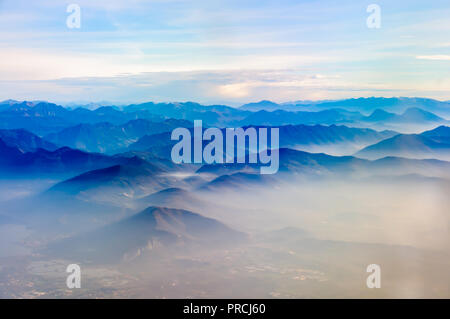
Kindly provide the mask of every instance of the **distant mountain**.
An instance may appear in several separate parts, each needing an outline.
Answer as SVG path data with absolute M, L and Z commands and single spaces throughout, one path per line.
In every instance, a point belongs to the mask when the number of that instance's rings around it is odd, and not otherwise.
M 432 113 L 416 107 L 411 107 L 413 108 L 409 108 L 401 115 L 401 119 L 406 122 L 418 122 L 416 123 L 425 122 L 443 122 L 446 120 Z
M 109 123 L 81 124 L 64 129 L 60 132 L 47 135 L 45 139 L 53 142 L 59 145 L 63 145 L 90 152 L 111 153 L 126 149 L 130 145 L 145 135 L 151 135 L 164 132 L 169 132 L 178 127 L 193 127 L 192 123 L 188 121 L 171 119 L 160 122 L 153 122 L 143 119 L 133 120 L 121 125 L 116 125 Z
M 391 113 L 381 109 L 376 109 L 368 116 L 362 119 L 366 122 L 386 122 L 399 121 L 401 117 L 395 113 Z
M 241 110 L 246 110 L 254 112 L 261 111 L 269 111 L 280 110 L 296 112 L 301 111 L 316 111 L 335 108 L 364 113 L 371 113 L 377 110 L 381 110 L 392 113 L 403 113 L 409 108 L 418 108 L 435 113 L 448 118 L 450 117 L 450 101 L 440 101 L 424 98 L 394 97 L 390 98 L 376 97 L 370 97 L 368 98 L 357 98 L 329 101 L 303 101 L 278 104 L 268 101 L 264 101 L 246 104 L 240 107 Z
M 262 110 L 251 114 L 239 123 L 242 125 L 261 125 L 276 126 L 289 125 L 308 124 L 306 125 L 323 124 L 327 125 L 336 124 L 343 124 L 363 127 L 373 123 L 380 124 L 410 124 L 415 123 L 424 125 L 430 123 L 448 123 L 448 121 L 432 113 L 419 108 L 409 108 L 401 114 L 390 113 L 381 109 L 377 109 L 368 116 L 365 116 L 357 111 L 350 111 L 343 109 L 333 108 L 329 109 L 316 111 L 292 111 L 282 110 L 270 111 Z
M 246 239 L 246 235 L 232 229 L 217 221 L 186 210 L 172 209 L 160 207 L 149 207 L 138 214 L 85 234 L 75 237 L 63 240 L 51 246 L 48 251 L 59 256 L 70 254 L 71 258 L 82 258 L 98 262 L 127 261 L 143 255 L 151 256 L 152 253 L 167 252 L 178 247 L 185 249 L 190 246 L 213 247 L 241 242 Z
M 444 126 L 437 127 L 437 129 L 425 132 L 421 134 L 400 134 L 365 148 L 354 155 L 362 158 L 375 159 L 381 158 L 387 156 L 396 156 L 410 158 L 432 158 L 444 160 L 450 160 L 450 140 L 449 136 L 450 127 Z
M 360 121 L 355 123 L 354 126 L 365 127 L 370 127 L 378 129 L 385 129 L 401 131 L 404 133 L 417 133 L 421 131 L 427 130 L 438 125 L 442 124 L 446 125 L 450 123 L 449 121 L 431 112 L 416 107 L 412 107 L 405 110 L 403 113 L 399 114 L 392 113 L 379 109 L 375 110 L 373 113 L 366 117 L 361 118 Z
M 314 145 L 349 143 L 364 144 L 374 140 L 381 140 L 395 135 L 398 133 L 391 131 L 384 131 L 380 132 L 370 129 L 353 128 L 345 126 L 329 125 L 331 126 L 317 125 L 312 126 L 302 125 L 287 125 L 279 128 L 280 134 L 280 143 L 281 147 L 291 147 L 297 145 L 307 145 L 316 144 Z
M 445 117 L 450 117 L 450 104 L 433 100 L 414 98 L 366 98 L 335 101 L 328 101 L 293 104 L 278 104 L 268 101 L 247 104 L 238 109 L 222 105 L 203 105 L 193 102 L 171 103 L 155 103 L 151 102 L 126 106 L 121 109 L 113 106 L 103 106 L 93 110 L 84 108 L 68 109 L 52 103 L 44 102 L 25 102 L 7 101 L 0 105 L 0 129 L 25 129 L 40 136 L 45 136 L 53 133 L 57 133 L 67 128 L 75 135 L 79 124 L 109 123 L 114 126 L 121 126 L 133 120 L 149 120 L 154 123 L 163 121 L 169 118 L 188 121 L 203 120 L 205 126 L 231 127 L 253 125 L 281 126 L 286 125 L 344 124 L 359 127 L 365 127 L 370 126 L 380 128 L 392 128 L 392 126 L 381 126 L 388 123 L 393 124 L 419 123 L 423 125 L 429 123 L 447 123 Z M 80 146 L 90 150 L 101 151 L 102 146 L 96 147 L 94 141 L 87 147 L 86 141 L 80 141 Z M 75 147 L 76 139 L 69 139 L 70 146 Z M 80 129 L 86 131 L 93 130 L 85 125 Z M 52 139 L 59 139 L 52 134 Z M 133 140 L 125 137 L 125 141 Z
M 207 105 L 207 106 L 192 102 L 168 103 L 157 103 L 150 102 L 134 105 L 130 105 L 124 108 L 125 113 L 136 112 L 138 113 L 144 111 L 157 115 L 163 116 L 167 118 L 181 119 L 190 120 L 188 121 L 203 120 L 205 125 L 214 126 L 222 126 L 229 125 L 232 123 L 236 123 L 242 120 L 251 113 L 250 112 L 241 110 L 227 106 L 221 105 Z
M 240 121 L 240 125 L 244 126 L 251 125 L 262 125 L 273 126 L 292 125 L 305 124 L 309 125 L 320 124 L 330 124 L 349 123 L 358 121 L 364 117 L 360 112 L 351 112 L 341 109 L 328 109 L 330 110 L 316 111 L 318 112 L 300 111 L 294 112 L 282 110 L 278 110 L 270 112 L 264 110 L 253 113 L 246 117 L 244 120 Z
M 263 110 L 268 111 L 272 111 L 284 108 L 280 105 L 276 103 L 267 100 L 263 100 L 255 103 L 251 103 L 245 104 L 238 108 L 241 110 L 255 112 Z
M 31 152 L 35 151 L 40 148 L 50 151 L 55 151 L 58 147 L 54 144 L 43 139 L 39 137 L 34 134 L 22 129 L 10 130 L 4 130 L 0 129 L 0 139 L 7 145 L 11 147 L 15 147 L 19 149 L 23 153 L 27 152 Z
M 69 116 L 70 112 L 64 108 L 54 104 L 42 102 L 35 104 L 31 102 L 22 102 L 18 103 L 14 103 L 4 104 L 0 106 L 0 129 L 25 129 L 36 134 L 41 136 L 49 132 L 62 129 L 70 124 Z
M 101 107 L 95 110 L 90 110 L 83 108 L 78 108 L 74 110 L 70 110 L 56 104 L 44 102 L 35 103 L 31 102 L 22 102 L 18 103 L 9 103 L 0 105 L 0 129 L 25 129 L 41 136 L 60 131 L 65 128 L 83 123 L 94 123 L 107 122 L 118 125 L 123 124 L 134 119 L 148 119 L 154 121 L 163 121 L 163 117 L 146 112 L 134 113 L 125 113 L 113 107 Z
M 326 102 L 308 106 L 302 105 L 309 110 L 327 109 L 334 108 L 342 108 L 351 111 L 357 111 L 365 113 L 369 113 L 379 109 L 389 112 L 400 113 L 404 112 L 409 108 L 418 108 L 446 117 L 450 117 L 450 103 L 431 99 L 423 98 L 395 97 L 390 98 L 376 97 L 372 97 L 368 98 L 358 98 L 334 101 Z

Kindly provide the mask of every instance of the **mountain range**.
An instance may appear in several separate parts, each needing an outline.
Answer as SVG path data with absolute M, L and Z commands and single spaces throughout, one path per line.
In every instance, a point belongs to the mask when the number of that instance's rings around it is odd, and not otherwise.
M 103 167 L 106 167 L 123 162 L 125 159 L 118 157 L 111 157 L 100 154 L 83 152 L 66 147 L 59 148 L 53 151 L 49 151 L 41 148 L 31 152 L 25 152 L 17 147 L 8 145 L 0 138 L 0 171 L 5 176 L 12 176 L 16 177 L 23 176 L 33 176 L 37 174 L 46 174 L 69 175 Z
M 371 113 L 378 109 L 389 112 L 400 113 L 404 112 L 409 108 L 420 108 L 427 111 L 436 113 L 443 117 L 450 118 L 450 105 L 449 101 L 439 101 L 431 99 L 423 98 L 395 97 L 390 98 L 378 97 L 371 97 L 367 98 L 357 98 L 329 101 L 320 101 L 316 102 L 304 101 L 283 103 L 279 104 L 265 100 L 255 103 L 245 104 L 239 108 L 243 110 L 255 112 L 263 110 L 270 111 L 280 110 L 293 111 L 317 111 L 327 109 L 332 109 L 336 108 L 356 112 Z
M 242 163 L 206 164 L 197 170 L 197 173 L 203 173 L 212 174 L 218 177 L 218 180 L 213 180 L 213 183 L 227 184 L 233 186 L 238 176 L 241 184 L 257 182 L 273 179 L 278 180 L 283 180 L 291 178 L 308 177 L 318 180 L 328 177 L 346 178 L 357 177 L 366 177 L 380 175 L 396 176 L 412 174 L 422 174 L 425 176 L 442 176 L 446 178 L 450 178 L 450 162 L 431 159 L 424 160 L 400 158 L 401 157 L 387 157 L 373 161 L 359 158 L 352 156 L 333 156 L 321 153 L 310 153 L 302 151 L 285 148 L 279 149 L 279 172 L 274 175 L 269 175 L 267 180 L 259 174 L 260 163 L 254 164 Z M 223 183 L 229 179 L 232 183 Z M 224 176 L 234 176 L 232 179 Z M 239 175 L 236 173 L 244 173 Z
M 86 123 L 66 128 L 56 133 L 52 133 L 44 137 L 44 139 L 58 145 L 62 145 L 90 152 L 95 152 L 113 154 L 127 149 L 127 147 L 145 135 L 153 135 L 158 133 L 169 132 L 178 127 L 192 127 L 193 125 L 190 121 L 170 119 L 159 122 L 154 122 L 144 119 L 136 119 L 123 124 L 117 125 L 106 122 L 96 123 L 92 124 Z
M 363 158 L 376 159 L 388 156 L 395 156 L 409 158 L 432 158 L 444 160 L 450 160 L 450 127 L 446 126 L 441 126 L 436 129 L 424 132 L 420 134 L 399 134 L 379 142 L 373 145 L 367 146 L 354 155 Z
M 55 144 L 43 139 L 38 136 L 23 129 L 4 130 L 0 129 L 0 138 L 7 146 L 11 147 L 15 147 L 23 153 L 27 152 L 31 152 L 35 151 L 39 149 L 44 149 L 49 151 L 53 151 L 58 148 Z
M 429 123 L 440 124 L 448 123 L 447 120 L 432 113 L 416 107 L 407 108 L 402 114 L 396 114 L 380 109 L 374 110 L 370 115 L 366 116 L 358 111 L 351 111 L 337 108 L 315 111 L 294 111 L 281 110 L 269 111 L 263 110 L 253 113 L 240 122 L 241 125 L 269 125 L 276 126 L 285 125 L 306 124 L 310 125 L 315 124 L 345 124 L 364 127 L 375 123 L 379 125 L 398 124 L 396 125 L 407 124 L 425 124 Z
M 56 104 L 45 102 L 26 102 L 8 101 L 0 102 L 0 129 L 25 129 L 42 137 L 81 124 L 109 123 L 116 126 L 120 126 L 132 120 L 143 119 L 155 122 L 160 122 L 166 119 L 175 119 L 191 121 L 203 119 L 204 125 L 222 127 L 254 125 L 269 125 L 273 126 L 303 124 L 349 124 L 363 127 L 370 123 L 385 124 L 425 123 L 446 124 L 450 114 L 449 103 L 426 99 L 410 98 L 370 98 L 366 99 L 354 99 L 307 104 L 301 103 L 294 107 L 289 104 L 277 104 L 267 101 L 255 103 L 238 108 L 221 105 L 203 105 L 191 102 L 173 103 L 150 103 L 134 104 L 122 107 L 108 106 L 103 106 L 93 110 L 84 108 L 68 109 Z M 77 127 L 71 130 L 76 131 Z M 55 135 L 50 135 L 56 139 Z
M 350 148 L 355 151 L 363 147 L 393 136 L 398 133 L 391 131 L 383 131 L 379 132 L 371 129 L 355 128 L 348 127 L 341 125 L 332 125 L 328 126 L 322 125 L 316 125 L 312 126 L 306 125 L 286 125 L 278 127 L 279 131 L 279 139 L 280 147 L 299 148 L 309 148 L 315 146 L 319 148 L 322 146 L 337 145 L 343 148 Z M 171 131 L 153 135 L 146 135 L 142 137 L 136 142 L 130 145 L 128 149 L 135 151 L 147 151 L 152 152 L 163 158 L 170 158 L 171 147 L 178 142 L 170 139 Z M 258 129 L 266 126 L 245 126 L 244 129 L 251 127 Z M 268 137 L 270 141 L 270 127 L 268 127 Z M 225 130 L 222 128 L 222 136 L 226 136 Z M 223 143 L 226 147 L 225 137 Z M 191 136 L 193 136 L 192 129 L 191 130 Z M 204 141 L 204 146 L 208 143 Z

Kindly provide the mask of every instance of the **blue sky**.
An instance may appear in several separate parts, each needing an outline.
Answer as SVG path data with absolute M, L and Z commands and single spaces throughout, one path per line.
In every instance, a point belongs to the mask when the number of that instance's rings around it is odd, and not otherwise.
M 415 0 L 403 1 L 328 1 L 309 0 L 287 1 L 187 1 L 183 0 L 129 1 L 104 0 L 94 1 L 67 1 L 45 0 L 38 1 L 0 0 L 0 99 L 48 100 L 58 102 L 81 101 L 111 101 L 117 103 L 148 101 L 183 101 L 190 100 L 206 103 L 224 103 L 234 105 L 267 98 L 278 102 L 300 100 L 333 99 L 366 96 L 419 96 L 450 100 L 450 2 L 446 0 L 424 1 Z M 81 29 L 70 29 L 66 27 L 67 7 L 72 2 L 81 7 Z M 381 7 L 381 29 L 370 29 L 366 26 L 367 6 L 374 3 Z

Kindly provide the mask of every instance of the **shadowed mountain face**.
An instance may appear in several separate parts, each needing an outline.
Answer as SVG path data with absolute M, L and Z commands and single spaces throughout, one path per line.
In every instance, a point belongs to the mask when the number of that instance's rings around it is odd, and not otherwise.
M 31 152 L 35 151 L 40 148 L 45 150 L 52 151 L 56 150 L 58 147 L 54 144 L 39 137 L 34 134 L 22 129 L 17 129 L 15 130 L 0 130 L 0 139 L 2 139 L 4 143 L 11 147 L 15 147 L 19 149 L 23 153 L 27 152 Z
M 435 129 L 423 132 L 421 135 L 429 138 L 437 142 L 443 143 L 450 144 L 450 127 L 448 126 L 440 126 L 436 128 Z
M 450 160 L 450 128 L 446 126 L 440 126 L 434 130 L 428 131 L 421 134 L 400 134 L 365 148 L 355 154 L 356 156 L 364 158 L 373 159 L 381 158 L 387 156 L 396 156 L 410 158 L 433 158 L 445 160 Z
M 198 214 L 183 210 L 158 207 L 149 207 L 138 214 L 83 235 L 65 240 L 54 244 L 49 252 L 58 256 L 70 254 L 74 258 L 82 258 L 99 262 L 126 261 L 145 254 L 149 255 L 153 252 L 165 251 L 169 248 L 186 248 L 192 245 L 200 245 L 203 249 L 210 247 L 228 245 L 241 242 L 247 237 L 243 233 L 236 231 L 213 219 L 204 217 Z
M 34 152 L 30 152 L 24 153 L 17 148 L 8 146 L 0 138 L 0 170 L 6 175 L 10 175 L 15 177 L 37 174 L 46 174 L 69 175 L 85 171 L 109 166 L 123 162 L 123 158 L 117 157 L 110 157 L 99 154 L 82 152 L 78 150 L 74 150 L 66 147 L 60 148 L 54 151 L 49 151 L 42 149 L 38 149 Z

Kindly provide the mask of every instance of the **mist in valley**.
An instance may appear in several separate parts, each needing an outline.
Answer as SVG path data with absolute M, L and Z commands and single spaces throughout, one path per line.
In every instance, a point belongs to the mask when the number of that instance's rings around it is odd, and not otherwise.
M 116 201 L 106 207 L 82 198 L 78 201 L 54 198 L 51 206 L 26 206 L 29 211 L 20 212 L 19 208 L 27 203 L 27 197 L 8 201 L 2 214 L 2 241 L 0 257 L 3 262 L 3 280 L 8 268 L 21 273 L 24 282 L 33 283 L 33 291 L 41 292 L 43 297 L 68 297 L 65 287 L 65 264 L 78 263 L 85 269 L 90 283 L 78 296 L 167 297 L 259 297 L 263 298 L 282 297 L 448 297 L 447 271 L 449 264 L 448 200 L 449 180 L 415 176 L 387 177 L 327 177 L 312 179 L 304 176 L 284 177 L 266 185 L 256 183 L 205 189 L 200 186 L 215 179 L 206 174 L 177 174 L 171 189 L 142 194 L 130 199 L 121 208 Z M 183 230 L 173 242 L 155 234 L 151 222 L 141 235 L 142 229 L 128 223 L 129 230 L 111 227 L 151 206 L 187 210 L 216 221 L 228 229 L 220 239 L 221 245 L 213 245 L 209 234 L 206 241 L 195 231 Z M 375 292 L 365 287 L 365 266 L 379 263 L 383 270 L 383 290 Z M 174 231 L 163 222 L 155 226 L 155 230 Z M 232 241 L 233 231 L 246 236 L 242 241 Z M 173 213 L 171 209 L 167 215 L 157 215 L 169 222 Z M 43 263 L 54 271 L 38 271 Z M 144 236 L 142 243 L 135 243 L 136 236 Z M 34 215 L 39 218 L 20 218 Z M 84 254 L 91 250 L 95 255 Z M 25 287 L 22 293 L 30 293 Z

